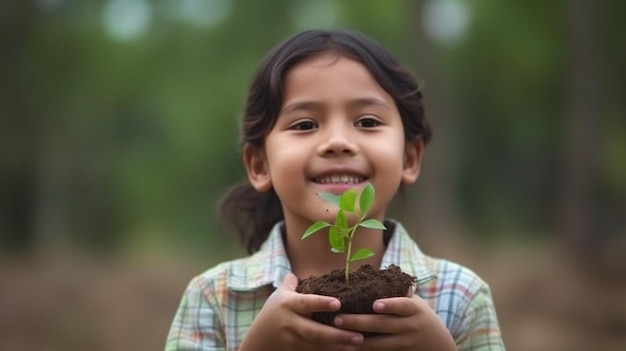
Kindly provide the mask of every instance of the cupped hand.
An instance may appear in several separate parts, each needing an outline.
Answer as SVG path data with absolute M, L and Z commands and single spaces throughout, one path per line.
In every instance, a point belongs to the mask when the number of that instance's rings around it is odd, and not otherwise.
M 336 328 L 313 321 L 310 317 L 313 312 L 334 312 L 340 308 L 340 301 L 332 297 L 309 294 L 301 294 L 294 291 L 299 281 L 296 276 L 289 273 L 275 292 L 271 295 L 254 321 L 240 346 L 239 351 L 254 350 L 358 350 L 363 341 L 363 337 L 360 333 Z
M 450 350 L 457 350 L 455 342 L 444 324 L 425 301 L 411 292 L 410 297 L 400 297 L 381 299 L 374 302 L 373 307 L 375 314 L 342 314 L 337 316 L 334 321 L 336 327 L 348 330 L 376 333 L 377 335 L 365 338 L 360 350 L 366 351 L 373 350 L 381 351 L 402 350 L 435 350 L 439 351 Z

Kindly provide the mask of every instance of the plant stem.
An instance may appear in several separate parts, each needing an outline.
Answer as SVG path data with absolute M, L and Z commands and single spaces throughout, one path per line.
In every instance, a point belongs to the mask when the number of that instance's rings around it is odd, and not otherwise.
M 351 228 L 349 229 L 351 230 L 347 237 L 348 241 L 348 246 L 346 254 L 346 260 L 345 277 L 345 281 L 347 285 L 349 282 L 349 271 L 351 258 L 352 244 L 353 237 L 358 226 L 362 221 L 364 217 L 360 217 L 357 221 L 355 225 Z
M 349 282 L 349 273 L 350 263 L 350 259 L 352 244 L 352 236 L 349 236 L 348 241 L 348 245 L 346 258 L 345 277 L 345 281 L 347 285 Z

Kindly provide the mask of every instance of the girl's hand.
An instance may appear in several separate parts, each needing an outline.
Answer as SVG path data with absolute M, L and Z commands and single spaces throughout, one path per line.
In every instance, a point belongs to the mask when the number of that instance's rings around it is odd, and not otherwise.
M 271 295 L 254 321 L 240 346 L 239 351 L 256 350 L 358 350 L 359 345 L 363 343 L 363 337 L 360 333 L 327 326 L 314 321 L 310 317 L 312 312 L 337 311 L 340 307 L 340 302 L 336 298 L 318 295 L 295 293 L 298 282 L 296 275 L 289 273 L 279 288 Z
M 435 350 L 439 351 L 446 350 L 457 350 L 456 344 L 446 327 L 426 302 L 410 291 L 411 297 L 402 297 L 381 299 L 374 302 L 373 309 L 378 314 L 368 314 L 364 315 L 348 314 L 338 315 L 335 319 L 335 325 L 339 328 L 364 332 L 373 332 L 383 334 L 365 338 L 360 350 L 366 351 L 371 350 Z

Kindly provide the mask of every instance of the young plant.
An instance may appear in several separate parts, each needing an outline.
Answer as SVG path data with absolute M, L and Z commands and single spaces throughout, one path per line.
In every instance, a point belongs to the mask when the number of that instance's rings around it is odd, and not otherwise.
M 370 257 L 374 255 L 373 251 L 367 248 L 361 248 L 352 254 L 352 244 L 354 236 L 358 227 L 362 227 L 374 229 L 386 229 L 384 225 L 379 221 L 375 219 L 365 219 L 370 208 L 374 200 L 375 192 L 370 182 L 358 193 L 353 189 L 348 190 L 340 196 L 329 193 L 317 193 L 325 200 L 333 204 L 339 208 L 335 218 L 334 225 L 324 221 L 318 221 L 312 224 L 305 232 L 302 237 L 302 240 L 313 234 L 323 229 L 328 228 L 328 237 L 332 252 L 345 254 L 346 261 L 345 266 L 345 283 L 349 282 L 350 263 Z M 356 223 L 352 226 L 348 226 L 346 214 L 354 214 L 357 218 Z M 356 207 L 358 197 L 358 210 Z

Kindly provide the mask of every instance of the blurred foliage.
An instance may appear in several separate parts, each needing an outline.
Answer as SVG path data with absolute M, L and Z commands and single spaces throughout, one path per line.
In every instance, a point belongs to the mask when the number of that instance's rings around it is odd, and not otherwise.
M 617 17 L 626 10 L 624 1 L 546 1 L 444 0 L 422 1 L 187 0 L 175 1 L 119 0 L 99 1 L 58 0 L 0 1 L 0 140 L 0 248 L 28 250 L 73 245 L 103 249 L 151 245 L 171 245 L 204 249 L 233 244 L 219 227 L 215 213 L 216 203 L 226 188 L 245 178 L 238 151 L 237 123 L 251 75 L 269 49 L 293 33 L 309 27 L 354 27 L 377 39 L 424 81 L 425 95 L 439 106 L 427 106 L 435 128 L 435 138 L 426 155 L 446 143 L 446 150 L 431 157 L 451 160 L 444 186 L 429 183 L 427 179 L 417 185 L 416 198 L 425 189 L 438 186 L 452 197 L 438 220 L 459 222 L 472 235 L 487 237 L 510 233 L 514 235 L 559 235 L 559 217 L 569 218 L 563 202 L 570 198 L 591 213 L 592 224 L 585 237 L 624 236 L 626 205 L 626 101 L 624 95 L 626 48 L 622 40 L 626 25 Z M 567 166 L 582 155 L 593 161 L 581 170 Z M 566 180 L 578 171 L 586 174 L 583 188 Z M 594 138 L 572 138 L 571 128 L 581 128 Z M 577 20 L 577 6 L 592 6 L 594 11 Z M 593 81 L 583 81 L 582 95 L 571 90 L 580 85 L 579 70 Z M 579 122 L 573 117 L 579 106 L 588 107 Z M 593 40 L 586 41 L 575 34 L 580 26 Z M 427 203 L 417 206 L 417 214 L 427 213 Z M 592 191 L 575 195 L 582 188 Z

